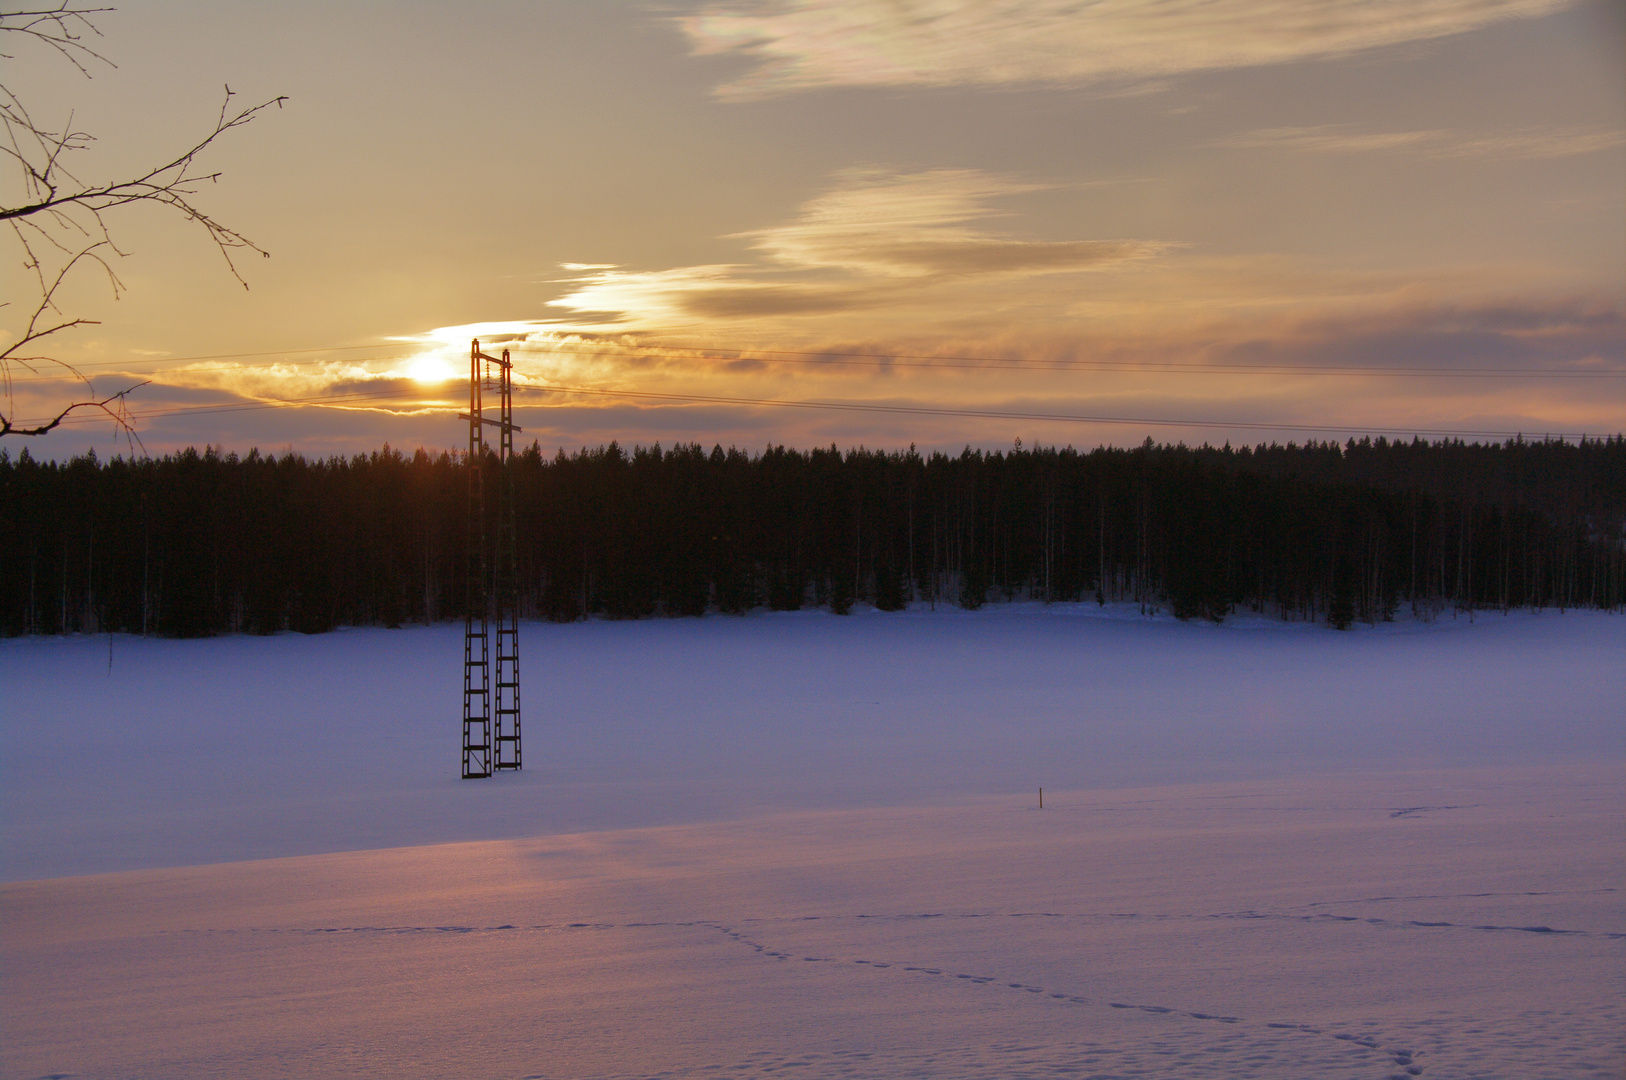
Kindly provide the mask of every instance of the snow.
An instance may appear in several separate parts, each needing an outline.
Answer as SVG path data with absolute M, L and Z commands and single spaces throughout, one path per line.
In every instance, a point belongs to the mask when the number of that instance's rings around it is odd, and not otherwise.
M 461 626 L 182 641 L 117 638 L 93 637 L 0 641 L 4 877 L 9 880 L 363 849 L 732 818 L 779 810 L 894 805 L 994 793 L 1278 776 L 1363 767 L 1454 766 L 1626 757 L 1626 618 L 1598 613 L 1485 615 L 1430 624 L 1396 623 L 1345 634 L 1297 623 L 1186 624 L 1083 604 L 833 617 L 822 612 L 521 627 L 526 770 L 480 782 L 458 781 L 461 699 Z
M 816 613 L 522 627 L 527 769 L 485 781 L 457 781 L 460 626 L 182 642 L 131 639 L 107 637 L 0 641 L 0 723 L 4 730 L 0 1076 L 593 1076 L 1568 1077 L 1621 1074 L 1626 927 L 1626 618 L 1590 612 L 1501 614 L 1335 631 L 1260 619 L 1193 625 L 1090 605 L 1016 605 L 972 611 Z

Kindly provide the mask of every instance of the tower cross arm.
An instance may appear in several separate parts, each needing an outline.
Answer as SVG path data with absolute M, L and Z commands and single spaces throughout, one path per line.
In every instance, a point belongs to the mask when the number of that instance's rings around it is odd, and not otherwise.
M 482 423 L 516 432 L 522 432 L 523 428 L 510 422 L 482 416 L 477 418 Z M 458 417 L 465 420 L 474 419 L 469 413 L 459 413 Z

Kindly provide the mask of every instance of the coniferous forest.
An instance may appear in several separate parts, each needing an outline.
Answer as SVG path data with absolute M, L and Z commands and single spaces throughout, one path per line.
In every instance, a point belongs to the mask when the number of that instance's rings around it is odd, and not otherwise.
M 682 616 L 821 606 L 843 614 L 858 600 L 893 611 L 913 600 L 972 607 L 1004 599 L 1129 601 L 1187 618 L 1222 619 L 1238 609 L 1338 626 L 1467 610 L 1581 606 L 1618 609 L 1626 599 L 1626 438 L 1569 443 L 1355 442 L 1240 448 L 1036 449 L 958 454 L 770 448 L 758 454 L 692 445 L 625 450 L 617 445 L 548 457 L 534 445 L 507 465 L 516 501 L 521 612 L 556 620 Z M 467 462 L 456 454 L 402 453 L 390 450 L 328 460 L 190 451 L 157 459 L 95 458 L 48 464 L 0 450 L 0 634 L 121 631 L 187 637 L 227 633 L 320 632 L 342 625 L 398 625 L 462 617 L 469 526 Z M 504 479 L 494 459 L 485 461 L 487 493 Z

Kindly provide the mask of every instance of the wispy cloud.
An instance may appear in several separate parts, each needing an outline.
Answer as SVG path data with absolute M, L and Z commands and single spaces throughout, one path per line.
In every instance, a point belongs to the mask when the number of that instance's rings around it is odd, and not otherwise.
M 802 352 L 754 352 L 748 346 L 669 348 L 638 334 L 574 333 L 529 321 L 441 327 L 412 339 L 465 353 L 471 335 L 513 346 L 524 392 L 516 399 L 525 433 L 546 447 L 698 439 L 707 443 L 901 446 L 913 441 L 924 447 L 1007 444 L 1011 438 L 1083 445 L 1124 439 L 1122 426 L 892 413 L 759 408 L 751 400 L 808 400 L 1029 414 L 1177 418 L 1396 427 L 1615 432 L 1622 426 L 1617 380 L 1525 377 L 1617 373 L 1626 350 L 1626 320 L 1617 302 L 1560 298 L 1478 299 L 1407 293 L 1373 280 L 1355 304 L 1358 282 L 1313 282 L 1316 303 L 1231 311 L 1208 309 L 1196 323 L 1165 310 L 1127 325 L 1068 320 L 1029 325 L 1006 321 L 972 336 L 941 336 L 932 326 L 898 327 L 869 336 L 842 336 L 850 325 L 815 324 Z M 142 389 L 143 436 L 152 452 L 203 442 L 357 452 L 387 441 L 401 447 L 454 445 L 463 432 L 454 415 L 465 399 L 461 382 L 435 388 L 407 382 L 395 370 L 325 360 L 308 366 L 277 365 L 259 373 L 203 368 L 179 371 Z M 304 404 L 242 413 L 186 412 L 187 407 L 234 405 L 261 396 Z M 1192 438 L 1190 429 L 1147 423 L 1133 437 Z M 1215 266 L 1205 272 L 1247 278 L 1245 265 Z M 1202 436 L 1263 439 L 1255 428 Z M 1499 369 L 1518 378 L 1447 377 Z M 592 395 L 547 388 L 558 384 L 592 389 Z M 1005 358 L 997 363 L 966 363 L 978 356 Z
M 1208 253 L 1157 240 L 1032 239 L 1016 232 L 1006 201 L 1036 189 L 1032 183 L 971 170 L 902 171 L 845 171 L 780 224 L 735 235 L 751 255 L 735 262 L 650 269 L 575 263 L 555 320 L 486 321 L 402 336 L 399 352 L 366 360 L 324 358 L 252 367 L 205 363 L 174 369 L 142 392 L 145 406 L 274 399 L 354 412 L 357 423 L 393 424 L 397 444 L 411 431 L 453 431 L 463 384 L 422 378 L 425 366 L 465 373 L 470 337 L 490 351 L 513 348 L 526 435 L 570 445 L 613 429 L 623 440 L 772 430 L 788 441 L 951 442 L 1011 435 L 1011 423 L 810 412 L 764 420 L 754 402 L 809 400 L 1119 416 L 1173 416 L 1548 430 L 1616 430 L 1619 426 L 1618 381 L 1570 377 L 1618 370 L 1626 329 L 1618 301 L 1600 300 L 1562 268 L 1477 266 L 1384 272 L 1284 256 Z M 1061 424 L 1020 427 L 1025 438 L 1095 440 L 1117 433 Z
M 1218 140 L 1213 144 L 1225 148 L 1272 150 L 1314 153 L 1359 153 L 1414 149 L 1422 145 L 1437 145 L 1449 135 L 1441 130 L 1394 132 L 1366 132 L 1335 125 L 1258 129 Z
M 578 289 L 551 303 L 575 312 L 589 325 L 625 324 L 630 328 L 680 328 L 703 322 L 776 316 L 815 315 L 872 307 L 886 301 L 895 289 L 867 290 L 848 284 L 757 280 L 762 268 L 733 264 L 693 266 L 656 271 L 603 271 L 578 280 Z
M 1171 246 L 1164 242 L 1140 240 L 1032 240 L 997 233 L 978 223 L 1005 213 L 992 204 L 997 198 L 1034 190 L 1033 186 L 973 170 L 937 170 L 913 174 L 865 168 L 840 173 L 832 190 L 804 204 L 796 218 L 786 224 L 742 234 L 764 258 L 759 264 L 714 264 L 655 271 L 600 269 L 577 280 L 579 288 L 552 303 L 584 315 L 597 315 L 635 325 L 824 314 L 896 305 L 951 287 L 975 289 L 996 281 L 1099 270 L 1155 255 Z
M 863 0 L 734 0 L 711 3 L 681 22 L 697 54 L 737 54 L 757 61 L 753 70 L 716 91 L 726 99 L 750 99 L 830 86 L 1084 84 L 1108 80 L 1146 80 L 1197 71 L 1290 62 L 1454 35 L 1498 21 L 1544 15 L 1568 5 L 1569 0 L 1407 0 L 1379 3 L 1362 0 L 1302 0 L 1262 3 L 1257 0 Z
M 1535 159 L 1581 155 L 1626 145 L 1626 132 L 1598 129 L 1521 130 L 1483 134 L 1467 134 L 1445 130 L 1367 131 L 1343 125 L 1259 129 L 1219 140 L 1215 145 L 1231 148 L 1273 150 L 1310 153 L 1348 153 L 1401 152 L 1437 158 L 1484 156 Z
M 831 268 L 878 276 L 912 277 L 1081 270 L 1152 253 L 1156 246 L 1138 241 L 1035 241 L 996 236 L 967 223 L 1000 215 L 990 200 L 1036 188 L 972 170 L 941 170 L 901 175 L 877 170 L 853 170 L 842 174 L 836 189 L 807 203 L 796 222 L 749 234 L 756 248 L 778 263 L 797 268 Z

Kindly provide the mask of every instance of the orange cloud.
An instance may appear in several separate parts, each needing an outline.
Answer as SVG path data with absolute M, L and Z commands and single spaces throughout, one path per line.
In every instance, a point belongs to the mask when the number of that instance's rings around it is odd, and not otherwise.
M 1545 15 L 1568 5 L 1568 0 L 1421 0 L 1380 4 L 1351 0 L 1298 0 L 1292 3 L 1260 3 L 1255 0 L 1161 0 L 1157 4 L 1124 0 L 1022 0 L 735 0 L 714 4 L 680 21 L 697 54 L 739 54 L 757 62 L 750 72 L 717 90 L 722 98 L 744 100 L 832 86 L 1082 84 L 1111 80 L 1144 81 L 1188 72 L 1298 61 L 1459 34 L 1499 21 Z
M 992 203 L 996 198 L 1033 190 L 1032 186 L 973 170 L 941 170 L 913 173 L 863 169 L 842 172 L 831 190 L 805 204 L 792 222 L 740 235 L 766 258 L 757 265 L 715 264 L 644 272 L 605 267 L 577 280 L 578 288 L 551 303 L 586 317 L 635 329 L 692 327 L 710 321 L 824 315 L 886 308 L 895 311 L 917 304 L 952 305 L 943 295 L 984 291 L 997 283 L 1121 267 L 1161 254 L 1175 245 L 1150 240 L 1032 240 L 1001 234 L 973 224 L 1003 214 Z

